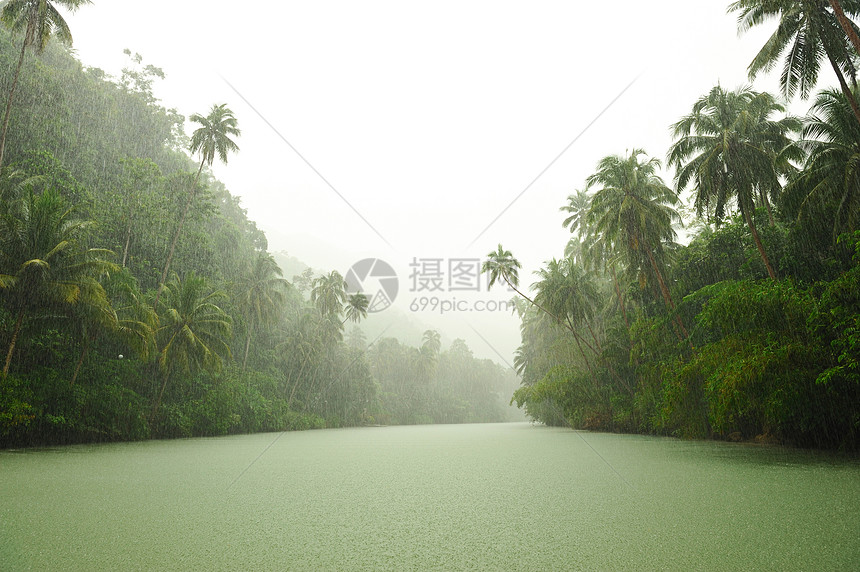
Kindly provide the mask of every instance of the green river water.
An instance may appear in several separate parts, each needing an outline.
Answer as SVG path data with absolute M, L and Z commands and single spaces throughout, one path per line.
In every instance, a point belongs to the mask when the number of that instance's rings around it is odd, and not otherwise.
M 860 460 L 828 454 L 762 446 L 570 431 L 519 423 L 503 424 L 363 428 L 100 445 L 0 452 L 0 570 L 817 570 L 860 570 Z

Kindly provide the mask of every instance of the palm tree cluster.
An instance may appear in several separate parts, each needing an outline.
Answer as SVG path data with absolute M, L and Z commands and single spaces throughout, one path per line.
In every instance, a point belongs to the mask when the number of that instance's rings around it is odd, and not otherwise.
M 828 62 L 840 88 L 821 90 L 806 118 L 791 117 L 777 97 L 745 86 L 729 91 L 718 84 L 694 103 L 690 112 L 671 126 L 673 141 L 665 165 L 675 171 L 672 186 L 663 182 L 660 161 L 639 149 L 601 159 L 583 187 L 567 197 L 562 225 L 572 232 L 562 260 L 551 259 L 536 271 L 532 298 L 519 291 L 519 260 L 501 246 L 489 253 L 483 268 L 492 283 L 507 281 L 524 301 L 519 307 L 523 343 L 514 360 L 523 384 L 514 397 L 537 420 L 587 427 L 709 435 L 762 433 L 797 442 L 834 445 L 856 444 L 857 432 L 851 421 L 857 414 L 853 374 L 843 363 L 857 364 L 850 333 L 860 314 L 858 295 L 835 294 L 858 283 L 856 260 L 851 262 L 852 245 L 860 243 L 860 161 L 860 109 L 857 104 L 856 64 L 860 59 L 858 29 L 853 19 L 860 15 L 860 2 L 779 1 L 743 0 L 730 4 L 742 32 L 776 18 L 778 28 L 749 65 L 750 78 L 770 70 L 784 57 L 780 83 L 783 97 L 810 97 L 819 81 L 820 64 Z M 675 243 L 686 196 L 690 196 L 697 230 L 686 247 Z

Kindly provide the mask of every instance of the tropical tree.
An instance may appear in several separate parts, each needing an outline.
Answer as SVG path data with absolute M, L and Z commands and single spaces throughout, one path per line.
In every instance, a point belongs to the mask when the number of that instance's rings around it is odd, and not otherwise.
M 223 365 L 223 360 L 232 357 L 228 344 L 232 330 L 230 318 L 216 303 L 226 296 L 223 292 L 210 290 L 204 278 L 191 272 L 182 280 L 175 273 L 172 280 L 165 287 L 165 296 L 161 301 L 159 325 L 157 332 L 158 352 L 158 363 L 162 376 L 162 385 L 153 408 L 151 417 L 155 418 L 169 379 L 174 372 L 188 374 L 200 370 L 218 372 Z
M 0 296 L 13 317 L 14 323 L 1 378 L 7 376 L 21 328 L 25 318 L 39 312 L 51 311 L 61 313 L 69 306 L 79 303 L 89 295 L 100 296 L 103 292 L 97 284 L 97 278 L 105 272 L 117 270 L 116 266 L 104 259 L 111 252 L 99 249 L 85 249 L 82 245 L 82 237 L 89 223 L 73 219 L 73 213 L 55 191 L 49 189 L 37 195 L 30 185 L 25 196 L 5 203 L 0 211 Z
M 148 359 L 151 350 L 154 346 L 154 337 L 157 318 L 153 310 L 141 299 L 136 282 L 126 268 L 118 272 L 112 272 L 103 276 L 101 282 L 91 281 L 82 284 L 82 294 L 78 303 L 68 307 L 68 320 L 76 338 L 80 339 L 81 350 L 69 384 L 75 384 L 86 356 L 95 341 L 106 334 L 136 352 L 142 361 Z
M 756 204 L 762 204 L 770 210 L 771 199 L 777 196 L 781 187 L 780 176 L 791 172 L 790 158 L 799 159 L 802 155 L 799 149 L 792 146 L 788 134 L 800 130 L 800 120 L 787 116 L 774 121 L 770 116 L 785 109 L 770 95 L 742 88 L 730 93 L 717 86 L 694 104 L 692 112 L 673 125 L 673 133 L 677 140 L 669 150 L 668 159 L 670 165 L 676 167 L 676 190 L 680 193 L 692 182 L 695 186 L 695 206 L 700 216 L 704 213 L 712 214 L 718 225 L 725 216 L 728 203 L 734 200 L 752 234 L 755 244 L 771 278 L 776 278 L 776 273 L 767 255 L 753 220 Z
M 214 161 L 216 154 L 223 163 L 227 163 L 228 153 L 239 151 L 238 145 L 229 137 L 235 137 L 241 134 L 237 121 L 232 112 L 225 104 L 214 105 L 206 117 L 195 113 L 188 119 L 201 125 L 192 134 L 190 149 L 191 154 L 199 153 L 201 159 L 199 167 L 175 231 L 161 277 L 161 285 L 166 281 L 177 242 L 182 230 L 185 221 L 196 194 L 201 173 L 204 165 L 211 166 Z M 161 290 L 159 285 L 154 305 L 157 306 Z
M 571 331 L 580 353 L 587 367 L 591 371 L 591 366 L 584 352 L 583 345 L 595 352 L 595 347 L 591 345 L 579 335 L 576 328 L 587 324 L 597 300 L 596 290 L 592 282 L 586 278 L 585 272 L 569 259 L 558 260 L 553 259 L 545 263 L 545 267 L 535 271 L 540 280 L 532 286 L 537 292 L 535 300 L 550 311 L 555 316 L 560 317 L 567 329 Z
M 0 166 L 2 166 L 5 152 L 5 145 L 14 94 L 16 89 L 26 50 L 29 46 L 41 53 L 53 35 L 68 47 L 74 42 L 68 25 L 56 7 L 61 6 L 71 12 L 76 11 L 80 6 L 91 3 L 91 0 L 17 0 L 7 0 L 0 11 L 0 19 L 6 27 L 17 33 L 24 32 L 21 49 L 10 90 L 7 98 L 0 140 Z
M 355 293 L 348 296 L 346 304 L 346 312 L 345 317 L 342 323 L 349 321 L 356 323 L 367 317 L 369 302 L 368 297 L 362 293 Z
M 569 229 L 571 233 L 576 235 L 581 239 L 586 232 L 586 216 L 590 206 L 590 198 L 587 192 L 578 189 L 575 193 L 568 196 L 568 204 L 559 208 L 560 211 L 568 213 L 570 215 L 562 222 L 562 226 Z
M 772 70 L 785 52 L 785 58 L 780 76 L 780 85 L 784 95 L 790 99 L 799 91 L 802 98 L 806 99 L 816 87 L 822 58 L 826 58 L 837 77 L 841 89 L 850 103 L 856 119 L 860 123 L 860 107 L 846 81 L 846 73 L 856 88 L 855 53 L 850 44 L 837 15 L 828 9 L 828 4 L 819 0 L 739 0 L 729 5 L 729 12 L 738 12 L 738 26 L 741 33 L 770 19 L 778 19 L 778 26 L 748 67 L 750 79 L 754 79 L 759 72 Z M 850 16 L 857 16 L 860 12 L 860 0 L 845 0 L 839 7 Z
M 260 252 L 244 276 L 236 285 L 234 298 L 240 310 L 248 322 L 242 365 L 243 370 L 246 369 L 251 339 L 257 328 L 270 326 L 275 324 L 280 316 L 286 302 L 286 292 L 290 286 L 288 281 L 282 278 L 282 271 L 270 253 Z
M 786 184 L 785 201 L 790 212 L 799 216 L 820 215 L 817 219 L 828 225 L 831 218 L 834 236 L 840 232 L 855 230 L 860 222 L 860 124 L 854 121 L 849 102 L 840 91 L 826 90 L 819 94 L 810 113 L 805 119 L 800 146 L 806 150 L 808 157 L 803 169 Z
M 672 224 L 681 220 L 672 206 L 678 203 L 677 195 L 655 174 L 660 165 L 656 157 L 642 161 L 638 158 L 646 153 L 640 149 L 635 149 L 626 157 L 615 155 L 606 157 L 599 162 L 597 172 L 587 178 L 588 188 L 599 187 L 593 196 L 587 220 L 598 236 L 603 236 L 609 250 L 618 251 L 626 258 L 628 266 L 631 270 L 639 269 L 641 277 L 645 275 L 640 265 L 643 260 L 650 266 L 666 305 L 671 313 L 676 309 L 661 267 L 665 243 L 674 241 L 676 234 Z M 676 316 L 681 336 L 687 338 L 687 333 L 680 316 Z
M 330 315 L 339 316 L 343 311 L 343 306 L 347 298 L 346 288 L 347 284 L 342 275 L 336 271 L 332 271 L 327 275 L 318 277 L 312 282 L 311 300 L 319 310 L 321 314 L 325 316 Z

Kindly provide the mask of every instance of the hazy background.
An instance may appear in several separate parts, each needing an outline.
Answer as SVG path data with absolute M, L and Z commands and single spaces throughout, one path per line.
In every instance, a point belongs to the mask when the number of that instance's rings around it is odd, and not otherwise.
M 604 156 L 640 147 L 662 160 L 671 142 L 669 127 L 718 82 L 729 89 L 748 82 L 745 69 L 772 29 L 755 30 L 738 39 L 734 15 L 726 15 L 727 0 L 584 3 L 563 2 L 335 1 L 260 3 L 252 9 L 238 9 L 236 2 L 151 0 L 146 3 L 96 1 L 68 19 L 82 63 L 117 75 L 128 61 L 121 51 L 127 47 L 168 75 L 154 89 L 164 104 L 187 116 L 225 102 L 235 113 L 243 131 L 239 153 L 213 169 L 267 234 L 271 252 L 283 251 L 322 271 L 337 269 L 344 275 L 353 261 L 376 256 L 394 265 L 401 283 L 394 309 L 370 315 L 367 321 L 381 331 L 397 311 L 410 317 L 417 333 L 429 326 L 442 330 L 446 344 L 462 336 L 478 356 L 508 361 L 519 342 L 518 320 L 507 312 L 411 312 L 408 306 L 421 296 L 473 301 L 504 300 L 512 295 L 503 289 L 469 295 L 459 292 L 410 292 L 410 262 L 416 259 L 482 258 L 500 242 L 522 262 L 521 281 L 528 286 L 532 272 L 550 257 L 561 257 L 569 235 L 559 209 Z M 632 86 L 547 172 L 484 233 L 480 234 L 621 91 L 636 79 Z M 344 201 L 237 95 L 237 91 L 343 195 Z M 755 83 L 757 88 L 775 91 L 776 76 Z M 808 106 L 801 101 L 794 109 L 802 113 Z

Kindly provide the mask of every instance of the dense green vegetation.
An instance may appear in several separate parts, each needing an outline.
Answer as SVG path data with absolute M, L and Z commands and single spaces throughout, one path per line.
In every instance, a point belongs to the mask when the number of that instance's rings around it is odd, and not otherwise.
M 238 121 L 224 104 L 191 116 L 193 136 L 185 135 L 183 116 L 157 102 L 151 86 L 165 74 L 132 53 L 119 79 L 81 65 L 63 46 L 47 37 L 71 41 L 69 28 L 39 18 L 55 16 L 51 3 L 7 2 L 3 10 L 25 10 L 3 20 L 13 31 L 0 27 L 0 92 L 8 95 L 10 113 L 0 148 L 0 340 L 0 446 L 219 434 L 361 424 L 499 421 L 512 415 L 506 403 L 517 384 L 516 377 L 490 361 L 476 359 L 460 339 L 443 351 L 437 332 L 427 332 L 421 348 L 407 347 L 390 338 L 368 344 L 357 329 L 344 338 L 346 324 L 367 318 L 367 298 L 346 295 L 344 280 L 337 272 L 288 282 L 268 251 L 265 235 L 248 219 L 238 200 L 205 167 L 240 150 Z M 68 9 L 87 2 L 59 2 Z
M 659 175 L 660 161 L 641 150 L 604 158 L 562 210 L 569 215 L 562 223 L 573 232 L 563 260 L 550 260 L 538 273 L 533 300 L 524 296 L 520 309 L 522 341 L 514 363 L 524 382 L 514 398 L 535 420 L 586 428 L 703 437 L 775 441 L 803 446 L 857 448 L 860 444 L 860 181 L 857 166 L 860 153 L 860 111 L 857 104 L 856 68 L 860 58 L 853 19 L 860 15 L 859 2 L 766 2 L 746 0 L 730 4 L 742 30 L 779 20 L 778 28 L 749 66 L 750 78 L 782 62 L 781 85 L 785 97 L 811 97 L 822 65 L 834 71 L 840 89 L 820 91 L 807 117 L 791 117 L 773 95 L 745 88 L 729 91 L 718 85 L 693 104 L 691 111 L 671 127 L 675 142 L 667 152 L 667 164 L 675 170 L 671 188 Z M 484 266 L 491 278 L 518 283 L 516 259 L 500 245 Z M 687 214 L 689 245 L 675 242 L 681 212 Z

